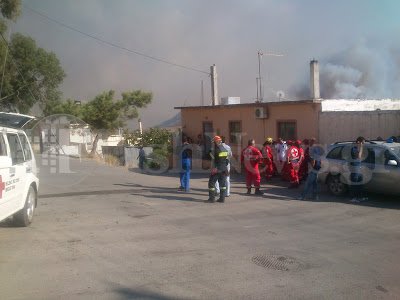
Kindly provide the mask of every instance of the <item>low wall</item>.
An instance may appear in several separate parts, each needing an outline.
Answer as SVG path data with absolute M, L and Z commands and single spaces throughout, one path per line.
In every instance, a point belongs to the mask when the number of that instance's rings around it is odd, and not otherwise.
M 354 141 L 358 136 L 362 136 L 366 138 L 375 140 L 378 136 L 386 139 L 392 136 L 400 136 L 400 111 L 366 111 L 362 112 L 319 112 L 319 144 L 330 144 L 339 141 Z

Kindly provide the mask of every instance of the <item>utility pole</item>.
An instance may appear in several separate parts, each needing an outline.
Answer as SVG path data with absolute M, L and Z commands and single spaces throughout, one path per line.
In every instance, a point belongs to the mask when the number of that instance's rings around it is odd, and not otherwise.
M 271 56 L 284 56 L 283 54 L 279 54 L 263 53 L 262 50 L 259 50 L 258 55 L 258 66 L 259 76 L 257 79 L 257 101 L 255 102 L 261 102 L 263 101 L 262 92 L 262 87 L 261 80 L 262 82 L 261 71 L 261 59 L 264 55 Z
M 217 75 L 215 63 L 214 65 L 210 67 L 211 71 L 210 76 L 211 74 L 211 85 L 212 101 L 212 105 L 217 105 L 219 104 L 218 99 L 218 92 Z

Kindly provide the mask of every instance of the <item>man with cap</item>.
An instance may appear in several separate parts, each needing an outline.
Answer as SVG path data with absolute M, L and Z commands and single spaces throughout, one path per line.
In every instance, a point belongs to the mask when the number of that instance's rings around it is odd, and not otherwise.
M 247 194 L 251 194 L 252 183 L 254 180 L 255 194 L 257 195 L 261 195 L 264 193 L 260 191 L 260 176 L 259 169 L 258 165 L 262 158 L 261 152 L 255 147 L 255 140 L 251 138 L 248 142 L 248 147 L 243 150 L 241 154 L 241 161 L 245 168 L 246 172 L 246 178 Z
M 203 202 L 210 203 L 215 203 L 215 184 L 218 180 L 220 189 L 220 198 L 216 201 L 222 203 L 225 201 L 226 189 L 226 182 L 228 159 L 228 153 L 227 149 L 222 146 L 222 138 L 219 136 L 214 136 L 213 140 L 215 144 L 215 148 L 214 151 L 210 153 L 210 155 L 213 161 L 213 166 L 209 180 L 208 186 L 209 188 L 209 199 Z
M 264 144 L 263 155 L 265 167 L 266 167 L 265 172 L 266 181 L 272 181 L 272 177 L 274 172 L 273 162 L 273 158 L 271 146 L 273 141 L 272 138 L 267 138 L 265 143 Z

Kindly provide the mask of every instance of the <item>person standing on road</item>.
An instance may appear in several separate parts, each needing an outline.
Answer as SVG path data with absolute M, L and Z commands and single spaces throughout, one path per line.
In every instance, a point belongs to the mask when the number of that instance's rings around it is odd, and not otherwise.
M 309 191 L 312 186 L 313 188 L 313 194 L 312 199 L 317 201 L 319 200 L 318 193 L 318 173 L 321 168 L 320 152 L 318 147 L 314 145 L 316 145 L 316 140 L 315 138 L 311 138 L 309 144 L 310 161 L 310 171 L 308 175 L 304 190 L 303 191 L 300 196 L 299 196 L 295 199 L 300 200 L 304 200 Z
M 181 161 L 180 168 L 180 184 L 181 182 L 180 190 L 187 192 L 190 191 L 189 185 L 190 179 L 190 171 L 191 167 L 190 154 L 191 150 L 190 149 L 190 145 L 188 141 L 188 138 L 184 138 L 184 142 L 182 145 L 182 150 L 180 154 L 180 163 Z
M 350 190 L 351 202 L 356 203 L 363 201 L 368 200 L 368 198 L 364 197 L 363 182 L 362 184 L 363 178 L 361 171 L 361 158 L 363 154 L 363 148 L 365 141 L 365 137 L 359 136 L 356 141 L 353 145 L 350 154 L 349 167 L 351 173 L 350 176 L 351 185 L 350 183 Z
M 289 189 L 290 188 L 297 188 L 299 185 L 299 181 L 298 174 L 299 166 L 300 152 L 298 148 L 295 143 L 296 142 L 293 142 L 287 153 L 287 168 L 288 176 L 290 183 Z
M 265 172 L 266 181 L 272 181 L 272 178 L 274 171 L 273 163 L 274 165 L 272 151 L 271 146 L 273 141 L 272 138 L 267 138 L 265 144 L 264 143 L 263 155 L 265 167 L 266 167 Z
M 246 172 L 246 178 L 247 194 L 251 194 L 252 182 L 254 182 L 255 192 L 256 195 L 261 195 L 264 193 L 260 191 L 260 182 L 259 163 L 262 158 L 261 152 L 255 148 L 255 140 L 251 138 L 248 142 L 248 147 L 243 150 L 241 154 L 241 161 L 245 168 Z
M 284 164 L 286 161 L 287 146 L 284 142 L 282 138 L 278 138 L 278 143 L 276 144 L 277 158 L 277 164 L 278 172 L 281 173 L 282 173 L 282 171 Z
M 215 144 L 215 148 L 214 152 L 210 154 L 213 161 L 213 166 L 209 180 L 208 186 L 209 188 L 209 199 L 203 202 L 208 203 L 215 203 L 215 184 L 218 180 L 220 189 L 220 196 L 217 202 L 224 203 L 225 199 L 226 191 L 226 180 L 228 160 L 228 152 L 222 145 L 222 138 L 219 136 L 214 136 L 213 140 Z
M 146 158 L 145 153 L 145 152 L 142 145 L 140 146 L 139 147 L 139 154 L 137 158 L 138 160 L 139 158 L 139 168 L 142 170 L 144 170 L 144 163 Z
M 303 156 L 303 158 L 300 164 L 299 175 L 299 181 L 306 179 L 308 173 L 309 155 L 309 139 L 303 139 L 304 149 L 302 148 L 304 153 Z
M 232 151 L 230 146 L 225 143 L 225 136 L 222 136 L 222 145 L 228 152 L 228 160 L 226 182 L 226 196 L 224 197 L 229 197 L 230 195 L 230 162 L 232 155 Z M 215 193 L 216 195 L 220 194 L 219 183 L 220 182 L 216 181 L 215 186 Z

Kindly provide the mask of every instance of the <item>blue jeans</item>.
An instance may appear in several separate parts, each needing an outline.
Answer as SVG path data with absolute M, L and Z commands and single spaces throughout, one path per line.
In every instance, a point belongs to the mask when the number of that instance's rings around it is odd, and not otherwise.
M 317 196 L 318 194 L 318 173 L 312 170 L 308 175 L 306 183 L 305 182 L 305 187 L 302 193 L 301 192 L 301 197 L 304 198 L 308 193 L 312 185 L 313 187 L 313 196 Z
M 363 177 L 361 173 L 351 173 L 350 178 L 351 183 L 350 188 L 350 194 L 351 198 L 363 198 L 364 196 L 363 184 L 360 183 L 363 181 Z
M 190 160 L 188 159 L 183 159 L 182 161 L 182 165 L 183 173 L 181 170 L 180 177 L 180 182 L 183 189 L 187 191 L 191 189 L 189 188 L 190 174 L 190 167 L 191 169 Z

